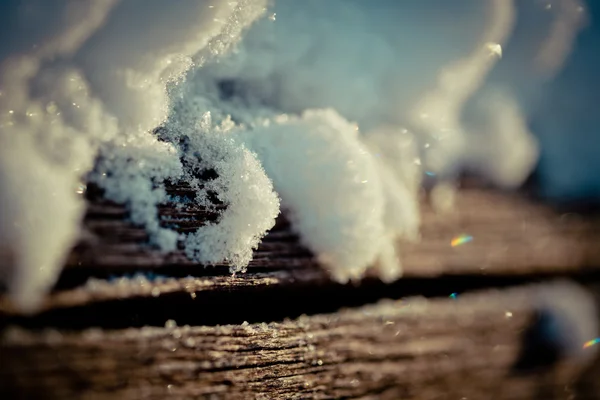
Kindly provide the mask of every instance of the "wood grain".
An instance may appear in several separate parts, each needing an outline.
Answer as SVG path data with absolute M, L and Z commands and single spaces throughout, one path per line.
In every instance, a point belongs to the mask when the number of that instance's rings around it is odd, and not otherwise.
M 600 272 L 600 225 L 597 218 L 571 213 L 557 213 L 549 207 L 529 200 L 519 195 L 473 188 L 460 191 L 454 211 L 440 216 L 424 201 L 422 209 L 423 221 L 419 243 L 400 243 L 405 278 L 429 278 L 453 276 L 498 277 L 558 275 L 594 276 Z M 310 253 L 304 247 L 283 216 L 256 251 L 247 273 L 231 277 L 226 265 L 205 267 L 190 262 L 181 251 L 163 254 L 148 246 L 145 232 L 127 222 L 127 214 L 124 207 L 106 201 L 97 196 L 91 198 L 82 239 L 71 256 L 56 290 L 48 298 L 42 309 L 70 307 L 93 302 L 132 297 L 147 297 L 164 293 L 236 290 L 261 290 L 265 288 L 332 284 L 326 271 L 319 266 Z M 182 209 L 164 205 L 160 211 L 165 223 L 184 232 L 192 231 L 203 224 L 218 219 L 218 214 L 194 207 Z M 452 238 L 463 233 L 473 236 L 473 241 L 457 248 L 450 245 Z M 5 297 L 0 297 L 0 312 L 11 314 L 16 312 Z M 141 271 L 170 277 L 149 280 L 131 276 Z M 186 193 L 185 187 L 171 188 L 180 196 Z M 112 276 L 122 278 L 106 280 Z
M 548 349 L 529 358 L 527 371 L 516 370 L 532 347 L 523 337 L 539 320 L 535 286 L 511 287 L 529 281 L 546 281 L 559 276 L 589 283 L 598 280 L 600 227 L 597 218 L 571 213 L 562 213 L 517 195 L 472 188 L 460 192 L 454 212 L 440 216 L 423 202 L 422 239 L 417 243 L 401 243 L 405 277 L 388 286 L 369 277 L 360 284 L 339 285 L 331 281 L 282 217 L 257 250 L 247 273 L 231 276 L 226 265 L 206 267 L 189 262 L 180 251 L 164 255 L 148 247 L 145 232 L 127 222 L 126 208 L 91 196 L 80 244 L 75 247 L 56 289 L 49 295 L 38 315 L 21 315 L 5 296 L 0 296 L 0 398 L 155 399 L 221 398 L 228 399 L 278 398 L 449 399 L 599 399 L 600 361 L 593 359 L 547 358 Z M 186 233 L 219 217 L 216 213 L 193 207 L 182 209 L 166 205 L 160 209 L 164 224 Z M 449 246 L 452 238 L 462 233 L 473 236 L 473 242 L 457 247 Z M 186 327 L 163 326 L 171 317 Z M 180 195 L 186 193 L 186 187 L 173 187 Z M 447 298 L 452 291 L 458 293 L 457 299 Z
M 90 329 L 79 332 L 54 331 L 34 332 L 13 328 L 6 332 L 0 345 L 0 393 L 8 398 L 149 399 L 209 398 L 220 399 L 322 399 L 327 398 L 432 399 L 598 399 L 600 391 L 593 372 L 581 374 L 588 365 L 577 360 L 560 359 L 551 364 L 532 365 L 528 373 L 516 373 L 514 369 L 523 353 L 523 333 L 536 319 L 535 286 L 514 289 L 496 290 L 459 296 L 456 300 L 413 298 L 396 301 L 389 300 L 366 306 L 272 323 L 193 327 L 183 326 L 150 327 L 110 331 Z
M 534 272 L 570 272 L 598 266 L 600 262 L 600 249 L 597 245 L 600 233 L 597 217 L 582 216 L 575 213 L 557 213 L 549 207 L 515 194 L 473 188 L 459 191 L 455 210 L 441 215 L 435 212 L 425 200 L 422 205 L 422 239 L 417 243 L 401 243 L 406 276 L 436 276 L 442 274 L 486 273 L 493 274 L 528 274 Z M 179 251 L 168 254 L 160 254 L 145 245 L 147 238 L 143 230 L 127 224 L 125 208 L 100 199 L 93 199 L 84 224 L 88 233 L 86 239 L 75 251 L 67 267 L 86 266 L 126 271 L 137 268 L 159 268 L 165 266 L 195 266 Z M 309 253 L 302 247 L 287 221 L 281 217 L 275 228 L 269 233 L 255 253 L 249 269 L 273 270 L 308 269 L 317 267 Z M 193 207 L 182 209 L 163 205 L 160 212 L 165 223 L 183 232 L 189 232 L 218 217 L 215 213 Z M 474 240 L 467 245 L 454 248 L 449 245 L 452 238 L 463 233 L 473 236 Z M 186 191 L 179 187 L 175 193 L 180 195 Z

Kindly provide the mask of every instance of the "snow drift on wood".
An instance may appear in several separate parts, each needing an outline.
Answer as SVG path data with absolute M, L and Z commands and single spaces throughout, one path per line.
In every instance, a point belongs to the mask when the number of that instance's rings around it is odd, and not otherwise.
M 337 280 L 360 279 L 371 265 L 382 279 L 393 280 L 401 274 L 397 239 L 417 239 L 419 222 L 418 200 L 423 169 L 437 180 L 445 193 L 458 173 L 466 169 L 478 171 L 500 186 L 520 185 L 536 161 L 537 149 L 513 90 L 485 86 L 490 72 L 509 45 L 519 7 L 511 0 L 421 2 L 382 0 L 371 2 L 359 0 L 279 0 L 272 4 L 264 0 L 219 1 L 215 0 L 113 0 L 86 2 L 71 0 L 10 0 L 0 6 L 2 26 L 15 39 L 0 46 L 0 276 L 19 306 L 32 310 L 57 277 L 71 247 L 75 244 L 83 212 L 82 183 L 93 182 L 102 188 L 106 198 L 127 205 L 132 222 L 145 228 L 157 249 L 168 252 L 182 245 L 190 258 L 203 263 L 229 262 L 233 271 L 244 271 L 263 235 L 273 226 L 282 201 L 303 241 Z M 165 182 L 187 182 L 195 192 L 195 204 L 211 207 L 211 193 L 227 206 L 218 221 L 184 237 L 161 226 L 156 206 L 169 200 L 164 187 Z M 559 69 L 581 24 L 582 8 L 577 0 L 563 0 L 535 66 L 551 75 Z M 219 177 L 207 182 L 198 180 L 199 174 L 214 169 Z M 272 5 L 268 12 L 278 18 L 258 18 Z M 472 120 L 464 116 L 471 109 L 477 116 Z M 244 40 L 235 46 L 248 27 Z

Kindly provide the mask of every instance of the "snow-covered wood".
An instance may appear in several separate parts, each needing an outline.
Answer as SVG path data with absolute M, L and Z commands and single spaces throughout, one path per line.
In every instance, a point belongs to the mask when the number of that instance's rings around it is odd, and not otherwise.
M 572 213 L 560 213 L 517 194 L 505 194 L 483 189 L 466 188 L 459 193 L 454 210 L 440 216 L 424 203 L 420 243 L 401 243 L 401 253 L 405 278 L 430 278 L 448 276 L 468 276 L 483 280 L 494 277 L 535 276 L 568 274 L 578 276 L 598 275 L 600 263 L 600 231 L 596 218 Z M 163 254 L 146 245 L 147 237 L 143 230 L 126 222 L 126 213 L 123 207 L 96 198 L 89 203 L 85 234 L 69 260 L 58 289 L 46 299 L 44 309 L 71 307 L 87 303 L 132 297 L 151 297 L 153 293 L 221 291 L 237 289 L 256 290 L 265 288 L 332 284 L 327 274 L 301 245 L 285 219 L 281 218 L 256 251 L 247 273 L 231 276 L 226 265 L 205 267 L 189 262 L 182 252 Z M 164 220 L 177 225 L 182 232 L 192 230 L 217 216 L 196 208 L 177 209 L 165 205 L 161 210 Z M 455 247 L 451 247 L 451 240 L 462 233 L 474 237 L 471 242 Z M 140 272 L 168 275 L 171 279 L 148 279 L 133 275 Z M 13 309 L 6 299 L 1 299 L 0 309 L 7 311 Z M 186 187 L 175 187 L 170 190 L 179 195 L 186 195 Z M 117 277 L 126 275 L 130 278 L 106 280 L 110 276 Z

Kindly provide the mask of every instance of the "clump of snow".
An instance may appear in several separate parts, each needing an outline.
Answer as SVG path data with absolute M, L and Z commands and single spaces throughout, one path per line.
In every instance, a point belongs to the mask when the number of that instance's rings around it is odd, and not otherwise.
M 167 198 L 163 182 L 168 179 L 173 180 L 180 179 L 183 175 L 183 170 L 177 149 L 172 144 L 161 142 L 146 132 L 135 135 L 131 135 L 126 138 L 120 137 L 104 145 L 101 150 L 101 155 L 94 169 L 87 178 L 96 183 L 105 190 L 104 196 L 118 203 L 126 204 L 130 212 L 130 218 L 133 223 L 144 227 L 149 234 L 151 242 L 166 251 L 176 250 L 178 236 L 176 232 L 160 227 L 157 212 L 157 205 L 166 202 Z
M 213 83 L 191 79 L 185 85 L 171 86 L 170 93 L 172 100 L 171 111 L 168 119 L 161 128 L 161 138 L 177 146 L 181 160 L 187 166 L 181 179 L 191 185 L 195 192 L 195 202 L 205 207 L 213 207 L 212 195 L 227 206 L 215 223 L 209 223 L 183 239 L 185 253 L 190 259 L 206 264 L 228 261 L 232 273 L 245 271 L 252 257 L 252 252 L 268 230 L 274 226 L 279 210 L 280 200 L 256 155 L 245 145 L 236 139 L 236 132 L 243 132 L 248 129 L 245 125 L 233 122 L 224 105 L 220 103 L 218 93 Z M 210 169 L 216 173 L 212 179 L 199 179 L 200 175 Z
M 2 152 L 0 168 L 0 238 L 4 252 L 0 251 L 0 276 L 13 293 L 15 302 L 27 309 L 34 307 L 38 296 L 47 290 L 47 285 L 53 282 L 58 268 L 65 260 L 65 249 L 69 249 L 77 238 L 79 222 L 84 208 L 76 192 L 77 181 L 69 165 L 60 165 L 44 158 L 39 159 L 34 138 L 24 135 L 14 135 L 0 139 L 0 147 L 11 151 Z M 32 161 L 37 163 L 32 167 Z
M 384 195 L 384 184 L 377 159 L 360 140 L 357 126 L 348 122 L 333 110 L 307 110 L 300 117 L 281 115 L 242 135 L 242 139 L 257 153 L 275 188 L 282 198 L 284 207 L 290 210 L 290 218 L 295 228 L 301 235 L 301 239 L 316 255 L 320 263 L 330 270 L 333 277 L 341 282 L 361 278 L 368 267 L 378 264 L 381 277 L 391 281 L 400 275 L 399 259 L 395 249 L 396 230 L 404 227 L 403 221 L 393 218 L 396 211 L 402 212 L 405 206 L 398 198 Z M 400 226 L 392 226 L 400 221 Z
M 191 78 L 193 84 L 214 95 L 222 111 L 254 128 L 241 138 L 258 155 L 286 207 L 295 215 L 293 222 L 305 242 L 340 280 L 360 276 L 383 251 L 391 237 L 418 238 L 419 212 L 418 201 L 422 172 L 438 182 L 432 193 L 439 209 L 449 209 L 453 196 L 451 181 L 462 171 L 469 170 L 481 174 L 499 186 L 512 188 L 521 184 L 533 168 L 538 158 L 538 145 L 529 129 L 521 106 L 508 86 L 490 87 L 485 85 L 490 73 L 504 55 L 516 23 L 517 7 L 515 1 L 493 0 L 482 2 L 459 1 L 439 7 L 421 6 L 416 2 L 404 2 L 402 7 L 391 1 L 378 1 L 377 5 L 353 0 L 307 1 L 300 2 L 281 1 L 274 4 L 275 19 L 263 19 L 252 27 L 235 53 L 203 68 Z M 566 0 L 554 18 L 554 26 L 545 46 L 555 59 L 562 60 L 576 32 L 576 23 L 572 23 L 571 1 Z M 369 175 L 377 176 L 373 185 L 364 187 L 364 192 L 345 183 L 351 181 L 353 172 L 344 162 L 356 162 Z M 349 218 L 350 210 L 365 209 L 372 203 L 374 228 L 366 230 L 360 217 Z M 461 25 L 448 24 L 449 15 L 440 20 L 439 9 L 461 16 Z M 345 120 L 357 122 L 360 133 L 355 136 L 346 134 Z M 356 158 L 345 146 L 363 146 L 369 156 Z M 366 248 L 350 243 L 372 243 L 381 232 L 385 232 L 381 246 Z M 468 102 L 474 101 L 475 118 L 465 118 Z M 382 269 L 394 276 L 399 270 L 398 266 Z M 348 211 L 337 203 L 344 197 Z M 391 259 L 398 256 L 390 250 L 385 250 Z M 434 45 L 421 37 L 438 39 Z M 339 157 L 330 154 L 338 146 Z M 330 108 L 336 111 L 310 111 Z M 329 213 L 340 214 L 324 218 Z M 327 232 L 323 237 L 315 232 Z M 378 221 L 383 214 L 385 223 Z M 257 123 L 262 118 L 268 122 Z
M 241 141 L 256 152 L 282 200 L 282 205 L 291 211 L 293 225 L 305 243 L 339 281 L 361 278 L 370 265 L 378 265 L 380 277 L 390 280 L 400 275 L 399 257 L 393 244 L 400 238 L 417 238 L 420 220 L 418 204 L 422 167 L 440 177 L 451 176 L 464 165 L 474 167 L 500 182 L 521 180 L 529 171 L 537 155 L 534 141 L 509 101 L 499 95 L 490 98 L 504 115 L 490 115 L 494 129 L 486 133 L 483 148 L 468 139 L 462 127 L 462 113 L 465 103 L 481 85 L 498 58 L 498 51 L 492 52 L 510 33 L 514 16 L 512 2 L 491 1 L 482 7 L 471 6 L 473 14 L 491 11 L 492 27 L 486 27 L 474 55 L 455 61 L 458 51 L 446 49 L 433 56 L 439 63 L 407 63 L 406 50 L 414 45 L 414 33 L 408 41 L 400 36 L 398 26 L 408 30 L 417 26 L 402 14 L 405 9 L 383 0 L 379 9 L 356 1 L 303 2 L 276 2 L 273 10 L 279 16 L 275 21 L 264 19 L 251 28 L 236 52 L 215 63 L 209 63 L 189 78 L 197 93 L 211 93 L 213 102 L 224 112 L 252 128 L 239 136 Z M 438 67 L 450 61 L 456 65 L 443 75 L 440 88 L 429 89 Z M 427 160 L 439 161 L 444 153 L 452 155 L 451 162 L 440 164 L 436 170 Z M 457 30 L 467 44 L 475 23 Z M 433 105 L 430 119 L 415 118 Z M 429 67 L 430 79 L 417 71 Z M 442 134 L 449 131 L 455 135 L 444 142 Z M 470 9 L 463 4 L 458 7 L 459 13 Z M 505 162 L 504 152 L 510 152 L 512 158 Z M 423 11 L 410 6 L 412 14 Z M 229 85 L 219 93 L 219 84 Z M 404 75 L 419 78 L 407 80 Z
M 232 272 L 244 272 L 252 257 L 252 250 L 256 248 L 264 235 L 275 223 L 275 218 L 279 213 L 279 199 L 259 160 L 246 146 L 235 141 L 231 130 L 242 129 L 227 119 L 214 126 L 210 112 L 206 111 L 198 124 L 192 125 L 185 123 L 190 114 L 200 115 L 201 108 L 189 108 L 195 102 L 176 103 L 173 122 L 166 125 L 167 135 L 177 135 L 186 139 L 183 160 L 196 167 L 187 173 L 184 179 L 196 189 L 196 202 L 210 208 L 209 194 L 214 193 L 221 202 L 228 206 L 216 223 L 209 223 L 186 237 L 184 242 L 186 255 L 196 261 L 209 264 L 228 261 Z M 195 173 L 207 170 L 212 168 L 218 176 L 208 181 L 199 181 Z
M 88 87 L 79 70 L 71 64 L 61 65 L 60 60 L 71 57 L 73 53 L 104 21 L 114 1 L 70 4 L 64 1 L 52 5 L 54 17 L 73 16 L 70 27 L 56 26 L 56 21 L 44 22 L 37 13 L 18 3 L 13 13 L 2 13 L 3 21 L 16 28 L 14 32 L 28 31 L 29 35 L 15 35 L 15 40 L 3 45 L 0 69 L 0 234 L 4 257 L 0 261 L 0 275 L 11 291 L 15 302 L 25 309 L 32 309 L 45 291 L 54 281 L 61 265 L 78 234 L 80 220 L 84 210 L 83 203 L 76 192 L 81 175 L 91 168 L 97 144 L 115 133 L 115 122 L 104 113 L 102 104 L 88 95 Z M 33 2 L 29 5 L 34 9 L 39 6 L 41 11 L 48 10 L 46 2 Z
M 89 178 L 105 189 L 107 198 L 129 204 L 133 221 L 146 227 L 153 235 L 153 241 L 165 250 L 174 249 L 177 239 L 176 235 L 159 227 L 156 205 L 166 199 L 162 180 L 182 178 L 183 174 L 178 150 L 174 144 L 160 142 L 149 132 L 167 119 L 169 108 L 167 85 L 177 85 L 185 71 L 193 65 L 193 55 L 202 54 L 198 62 L 222 53 L 235 43 L 243 29 L 264 12 L 266 0 L 246 0 L 227 2 L 208 0 L 185 0 L 174 2 L 143 0 L 83 2 L 72 0 L 59 0 L 51 3 L 41 0 L 3 3 L 1 16 L 3 29 L 10 29 L 12 39 L 0 47 L 0 239 L 2 243 L 1 276 L 16 303 L 25 309 L 32 310 L 55 280 L 69 250 L 76 240 L 84 207 L 83 198 L 77 193 L 80 182 L 93 167 L 97 154 L 101 157 L 98 168 Z
M 193 180 L 180 161 L 187 150 L 203 154 L 205 165 L 211 163 L 210 149 L 224 145 L 219 135 L 210 135 L 209 129 L 192 132 L 206 110 L 196 108 L 193 115 L 177 124 L 177 128 L 184 127 L 186 132 L 177 131 L 178 137 L 171 132 L 162 139 L 171 138 L 170 142 L 161 141 L 147 132 L 166 122 L 171 108 L 169 91 L 176 92 L 186 72 L 196 59 L 196 65 L 223 54 L 238 40 L 243 29 L 264 12 L 265 1 L 244 1 L 227 3 L 215 1 L 185 1 L 169 7 L 164 1 L 156 1 L 155 5 L 143 13 L 146 23 L 132 28 L 130 20 L 125 17 L 127 13 L 139 9 L 140 5 L 124 4 L 123 16 L 110 21 L 105 31 L 81 58 L 95 70 L 93 76 L 100 82 L 110 82 L 115 88 L 106 92 L 106 102 L 111 104 L 121 121 L 131 126 L 118 141 L 102 149 L 99 164 L 91 178 L 104 189 L 107 198 L 129 205 L 133 222 L 146 227 L 151 236 L 151 241 L 164 251 L 174 250 L 180 237 L 175 232 L 160 227 L 157 215 L 157 205 L 166 201 L 163 181 Z M 231 251 L 239 250 L 240 245 L 234 246 L 240 235 L 225 224 L 219 224 L 219 229 L 213 229 L 214 238 L 219 240 L 221 252 L 215 254 L 216 246 L 205 244 L 204 258 L 195 259 L 205 261 L 210 257 L 215 260 L 232 259 Z M 199 147 L 184 149 L 177 139 L 182 135 L 191 137 L 187 144 L 193 143 L 193 136 L 206 135 Z M 221 189 L 235 186 L 239 173 L 232 176 L 220 176 Z M 252 230 L 251 236 L 262 237 L 268 228 L 245 224 L 246 230 Z M 234 162 L 238 160 L 230 153 L 219 153 L 220 160 Z M 197 202 L 207 205 L 206 191 L 198 193 Z M 192 169 L 199 169 L 198 161 L 185 157 Z M 144 50 L 132 55 L 125 50 L 135 46 Z M 116 88 L 121 86 L 130 88 L 125 98 Z M 230 215 L 234 212 L 229 199 L 221 199 L 230 206 L 224 215 Z M 201 245 L 195 242 L 195 252 L 188 248 L 188 255 L 197 254 Z M 106 53 L 122 50 L 117 57 L 107 58 Z M 118 44 L 114 43 L 119 31 L 127 40 L 120 39 Z M 245 252 L 249 253 L 253 249 L 247 240 Z M 228 253 L 224 250 L 224 246 L 235 247 Z M 239 268 L 244 268 L 243 263 L 233 262 Z M 237 190 L 243 192 L 245 188 L 237 186 Z M 189 237 L 185 243 L 194 243 Z M 247 254 L 242 259 L 250 259 Z M 114 58 L 120 62 L 115 65 Z
M 418 238 L 420 221 L 419 202 L 422 179 L 422 169 L 420 161 L 420 155 L 417 140 L 414 134 L 406 129 L 393 126 L 382 126 L 363 135 L 361 139 L 376 158 L 380 178 L 383 184 L 383 194 L 386 199 L 386 211 L 385 221 L 391 231 L 396 232 L 397 239 L 401 237 L 407 239 L 414 240 Z

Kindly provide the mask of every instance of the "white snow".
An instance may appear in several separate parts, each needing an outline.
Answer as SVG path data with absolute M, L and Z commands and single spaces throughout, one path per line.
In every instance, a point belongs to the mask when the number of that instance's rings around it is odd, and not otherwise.
M 258 155 L 274 185 L 283 200 L 283 206 L 290 210 L 289 216 L 295 228 L 301 235 L 301 240 L 316 254 L 317 258 L 331 273 L 334 278 L 343 282 L 353 279 L 360 279 L 369 265 L 379 265 L 382 279 L 393 280 L 400 275 L 399 258 L 395 250 L 395 235 L 386 222 L 392 224 L 396 222 L 386 211 L 386 205 L 391 215 L 398 206 L 401 211 L 405 204 L 390 203 L 384 194 L 384 184 L 377 159 L 360 140 L 357 127 L 344 119 L 332 109 L 326 110 L 307 110 L 299 117 L 282 115 L 245 134 L 243 138 Z
M 73 0 L 27 0 L 10 2 L 0 13 L 4 28 L 17 39 L 0 46 L 0 274 L 18 305 L 31 311 L 54 282 L 76 237 L 85 205 L 77 188 L 84 179 L 103 187 L 106 198 L 128 205 L 133 222 L 146 228 L 155 247 L 170 252 L 181 242 L 190 258 L 205 264 L 229 261 L 233 272 L 244 271 L 262 237 L 273 225 L 281 204 L 289 211 L 295 230 L 337 281 L 361 278 L 372 265 L 380 278 L 391 281 L 401 275 L 397 239 L 418 239 L 419 219 L 418 202 L 423 169 L 441 183 L 436 193 L 448 193 L 453 178 L 464 169 L 476 170 L 500 186 L 513 187 L 521 183 L 535 163 L 538 149 L 515 97 L 508 89 L 485 86 L 491 69 L 509 52 L 517 10 L 513 0 L 434 1 L 429 8 L 414 0 L 399 8 L 396 0 L 368 2 L 361 0 L 279 0 L 267 11 L 268 0 L 112 0 L 88 2 Z M 195 202 L 210 208 L 209 194 L 214 192 L 227 207 L 218 220 L 185 237 L 160 226 L 156 207 L 167 200 L 164 181 L 187 181 L 196 192 Z M 558 70 L 565 59 L 583 19 L 578 0 L 563 0 L 536 62 L 550 76 Z M 196 175 L 212 168 L 219 174 L 215 180 L 200 182 Z M 475 97 L 475 120 L 464 118 L 467 103 Z
M 513 98 L 505 91 L 488 89 L 479 104 L 484 130 L 471 130 L 462 123 L 465 104 L 483 85 L 487 76 L 502 54 L 502 48 L 513 29 L 515 10 L 511 1 L 493 0 L 483 3 L 447 7 L 453 12 L 483 17 L 484 25 L 475 18 L 462 26 L 426 25 L 442 39 L 449 35 L 453 42 L 467 42 L 454 48 L 434 45 L 435 53 L 421 43 L 418 25 L 432 15 L 413 5 L 409 17 L 394 2 L 378 1 L 377 7 L 358 1 L 308 1 L 278 1 L 274 6 L 276 21 L 264 19 L 252 26 L 235 53 L 203 67 L 189 78 L 193 93 L 211 93 L 213 104 L 219 104 L 221 111 L 251 128 L 238 138 L 256 152 L 303 241 L 337 280 L 360 279 L 370 266 L 376 266 L 380 277 L 391 280 L 401 275 L 400 262 L 394 244 L 401 238 L 418 239 L 419 213 L 418 203 L 422 169 L 436 175 L 448 198 L 452 197 L 444 180 L 452 177 L 465 168 L 477 170 L 499 185 L 512 187 L 522 182 L 536 162 L 537 147 Z M 218 99 L 216 84 L 223 81 L 231 82 L 234 94 L 225 101 Z M 414 31 L 409 38 L 401 35 Z M 365 175 L 358 179 L 357 170 Z
M 161 187 L 163 178 L 177 178 L 183 176 L 177 149 L 172 144 L 159 142 L 148 132 L 167 118 L 168 108 L 167 84 L 176 82 L 193 63 L 193 56 L 200 54 L 197 63 L 220 54 L 239 38 L 242 29 L 264 12 L 265 1 L 184 0 L 173 2 L 158 0 L 114 0 L 87 2 L 72 0 L 27 0 L 3 5 L 2 16 L 3 28 L 11 30 L 11 40 L 1 45 L 0 84 L 0 237 L 2 244 L 1 275 L 16 303 L 24 309 L 32 310 L 55 280 L 78 233 L 85 202 L 76 191 L 79 183 L 93 167 L 96 155 L 102 155 L 98 169 L 90 178 L 106 189 L 107 197 L 128 204 L 134 221 L 145 226 L 153 234 L 153 240 L 166 250 L 174 248 L 176 235 L 158 228 L 156 205 L 166 198 Z
M 213 127 L 210 113 L 206 112 L 194 131 L 184 133 L 188 139 L 188 149 L 186 153 L 186 159 L 196 163 L 199 168 L 213 168 L 219 177 L 207 182 L 195 182 L 196 178 L 190 175 L 185 179 L 198 187 L 196 201 L 208 206 L 208 192 L 212 190 L 227 207 L 217 222 L 202 227 L 185 239 L 185 252 L 191 259 L 207 264 L 217 263 L 225 260 L 230 263 L 232 272 L 244 272 L 252 257 L 252 250 L 256 248 L 264 235 L 275 223 L 275 218 L 279 213 L 279 199 L 273 190 L 272 182 L 267 176 L 261 164 L 253 153 L 243 145 L 237 143 L 229 133 L 234 127 L 230 120 L 225 120 L 219 125 Z M 175 115 L 181 115 L 182 111 L 180 108 Z

